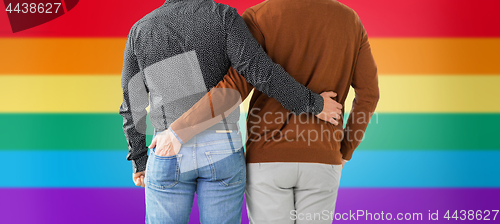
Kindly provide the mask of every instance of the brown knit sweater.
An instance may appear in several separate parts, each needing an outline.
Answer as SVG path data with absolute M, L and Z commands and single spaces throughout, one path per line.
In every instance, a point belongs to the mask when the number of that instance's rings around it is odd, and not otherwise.
M 371 116 L 375 110 L 379 97 L 377 70 L 371 51 L 367 35 L 357 14 L 345 5 L 333 0 L 269 0 L 245 10 L 243 17 L 253 35 L 272 59 L 283 67 L 291 76 L 314 92 L 335 91 L 338 95 L 336 99 L 343 106 L 351 85 L 354 89 L 356 94 L 350 114 L 344 129 L 342 122 L 337 126 L 322 121 L 311 114 L 294 114 L 285 109 L 280 103 L 257 90 L 252 95 L 247 123 L 248 138 L 246 143 L 247 151 L 246 157 L 248 163 L 275 162 L 302 162 L 332 164 L 341 164 L 342 158 L 349 160 L 362 138 Z M 223 81 L 171 126 L 180 138 L 185 141 L 201 131 L 202 123 L 208 126 L 215 122 L 206 122 L 208 118 L 222 119 L 217 115 L 228 110 L 229 104 L 239 102 L 239 93 L 242 99 L 246 98 L 253 88 L 247 81 L 232 68 Z

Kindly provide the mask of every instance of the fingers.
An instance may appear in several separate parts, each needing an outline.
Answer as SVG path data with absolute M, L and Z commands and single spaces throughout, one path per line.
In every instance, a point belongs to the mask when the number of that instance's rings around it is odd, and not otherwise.
M 326 107 L 326 105 L 323 111 L 323 112 L 316 116 L 319 118 L 326 121 L 331 123 L 335 125 L 338 125 L 339 122 L 338 122 L 342 117 L 342 112 L 340 109 L 336 108 Z
M 330 118 L 329 122 L 336 126 L 337 125 L 339 124 L 338 121 L 333 118 Z
M 152 141 L 149 147 L 149 149 L 151 149 L 155 147 L 156 145 L 158 136 L 155 136 L 155 137 Z
M 328 92 L 324 92 L 320 94 L 324 99 L 324 106 L 331 106 L 335 108 L 342 109 L 343 106 L 339 103 L 333 99 L 333 98 L 337 96 L 337 93 L 330 91 Z
M 332 123 L 334 125 L 338 125 L 339 123 L 339 119 L 336 117 L 340 117 L 338 115 L 334 116 L 333 114 L 326 113 L 322 112 L 324 113 L 321 113 L 317 115 L 316 116 L 322 120 L 324 120 L 324 121 Z
M 172 145 L 171 143 L 167 143 L 167 144 L 160 146 L 157 147 L 155 151 L 155 154 L 159 156 L 170 156 L 171 152 L 173 151 L 172 149 Z
M 326 113 L 328 112 L 323 112 L 317 115 L 316 116 L 322 120 L 326 121 L 333 124 L 335 126 L 339 124 L 339 122 L 342 118 L 342 114 L 341 110 L 337 109 L 336 110 Z
M 163 147 L 156 147 L 154 154 L 158 155 L 159 156 L 163 156 Z
M 342 109 L 343 107 L 341 104 L 336 101 L 333 102 L 334 107 L 338 109 Z
M 153 140 L 149 148 L 151 148 L 155 147 L 155 151 L 154 153 L 159 156 L 172 156 L 177 154 L 180 150 L 182 145 L 173 133 L 172 133 L 168 131 L 163 133 L 163 135 L 157 135 Z
M 137 178 L 134 180 L 134 183 L 136 186 L 145 187 L 145 184 L 144 180 L 145 176 L 141 176 Z
M 338 121 L 339 120 L 341 119 L 341 115 L 339 114 L 342 113 L 338 110 L 333 111 L 335 112 L 331 112 L 327 114 L 328 119 L 329 118 L 332 118 Z
M 342 116 L 342 111 L 343 106 L 332 98 L 336 97 L 337 95 L 338 94 L 332 91 L 328 91 L 330 92 L 324 92 L 320 94 L 323 97 L 324 101 L 324 105 L 322 113 L 320 113 L 317 117 L 323 120 L 331 123 L 334 125 L 338 125 L 340 120 Z
M 134 176 L 133 181 L 136 186 L 141 186 L 141 177 L 143 176 L 138 176 L 140 177 L 135 177 Z
M 165 155 L 168 156 L 170 156 L 175 155 L 174 151 L 172 147 L 172 145 L 170 142 L 166 147 L 165 151 Z
M 133 176 L 133 181 L 136 186 L 146 187 L 145 186 L 145 172 L 137 172 L 139 173 L 134 173 Z
M 166 148 L 165 156 L 170 156 L 174 155 L 173 151 L 170 146 L 167 150 Z
M 329 107 L 338 109 L 342 109 L 343 106 L 341 104 L 334 100 L 330 98 L 326 98 L 325 100 L 324 98 L 324 105 Z

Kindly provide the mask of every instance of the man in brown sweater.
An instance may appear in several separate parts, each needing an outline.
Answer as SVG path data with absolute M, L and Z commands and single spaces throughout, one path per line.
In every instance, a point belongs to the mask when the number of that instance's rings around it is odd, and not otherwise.
M 338 119 L 339 124 L 335 125 L 321 120 L 311 114 L 292 114 L 274 99 L 256 90 L 252 96 L 247 121 L 248 138 L 246 144 L 247 179 L 246 196 L 250 223 L 331 223 L 335 205 L 343 163 L 351 159 L 355 149 L 360 143 L 370 119 L 375 110 L 379 97 L 377 70 L 371 51 L 366 32 L 357 14 L 345 5 L 333 0 L 269 0 L 245 10 L 243 17 L 253 35 L 272 59 L 279 64 L 300 83 L 317 93 L 332 91 L 338 93 L 336 100 L 343 106 L 351 85 L 355 91 L 355 99 L 344 129 L 343 119 Z M 244 78 L 231 69 L 222 82 L 190 110 L 170 126 L 183 142 L 198 133 L 200 127 L 213 125 L 208 120 L 226 114 L 234 109 L 237 102 L 247 97 L 253 88 Z M 210 115 L 201 115 L 208 110 Z M 229 111 L 228 103 L 233 105 Z

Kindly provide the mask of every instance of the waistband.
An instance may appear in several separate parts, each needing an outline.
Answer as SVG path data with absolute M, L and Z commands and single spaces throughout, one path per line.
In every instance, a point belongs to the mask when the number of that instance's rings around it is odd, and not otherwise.
M 220 133 L 231 133 L 235 132 L 239 134 L 240 131 L 238 123 L 218 123 L 206 129 L 200 133 L 213 133 L 211 132 Z M 155 130 L 155 134 L 161 132 L 165 130 L 163 130 L 159 131 Z
M 218 123 L 213 126 L 205 130 L 206 131 L 214 131 L 217 133 L 230 133 L 233 131 L 239 131 L 239 127 L 237 123 Z

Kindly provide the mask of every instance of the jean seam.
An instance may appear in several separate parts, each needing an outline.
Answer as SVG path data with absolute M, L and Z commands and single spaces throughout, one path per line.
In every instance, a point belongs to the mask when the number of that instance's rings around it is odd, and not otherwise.
M 212 180 L 216 180 L 216 177 L 215 166 L 211 156 L 210 155 L 211 152 L 209 151 L 207 152 L 205 152 L 205 153 L 210 165 L 212 173 Z
M 241 184 L 243 181 L 242 177 L 243 175 L 243 168 L 242 168 L 238 175 L 239 175 L 239 180 L 233 183 L 228 184 L 223 180 L 218 181 L 223 184 L 223 186 L 227 187 Z M 239 155 L 240 159 L 239 158 L 240 163 L 240 167 L 242 167 L 243 166 L 242 155 Z M 243 154 L 239 152 L 242 150 L 237 150 L 239 151 L 235 151 L 235 153 L 241 154 Z
M 210 151 L 206 153 L 218 155 L 223 154 L 229 154 L 235 152 L 231 149 L 227 149 L 229 150 L 225 150 L 211 151 Z
M 213 177 L 212 176 L 212 180 L 217 180 L 216 172 L 214 163 L 212 159 L 211 154 L 218 154 L 218 153 L 213 153 L 213 151 L 208 151 L 210 152 L 205 152 L 206 155 L 210 165 Z M 229 184 L 222 180 L 219 180 L 219 181 L 222 185 L 226 187 L 236 185 L 241 183 L 242 181 L 242 171 L 240 171 L 239 176 L 239 180 L 236 182 Z M 242 163 L 240 158 L 240 167 Z M 226 150 L 229 151 L 233 152 L 233 150 Z M 219 154 L 223 154 L 224 153 L 220 153 Z M 224 154 L 226 154 L 225 152 Z M 239 154 L 239 151 L 238 152 Z
M 197 154 L 197 150 L 196 146 L 197 148 L 196 144 L 193 148 L 193 162 L 195 174 L 197 176 L 199 175 L 198 170 L 196 152 Z

